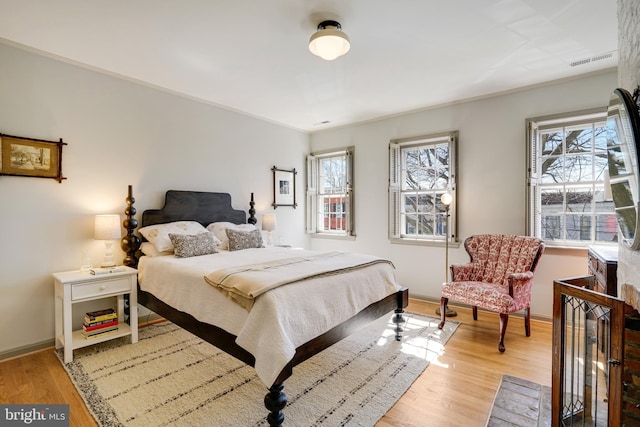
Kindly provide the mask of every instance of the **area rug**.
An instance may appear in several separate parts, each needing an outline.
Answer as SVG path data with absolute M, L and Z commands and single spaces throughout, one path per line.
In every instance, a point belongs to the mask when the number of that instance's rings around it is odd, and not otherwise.
M 90 411 L 100 426 L 268 426 L 263 402 L 267 389 L 251 368 L 168 321 L 140 329 L 138 344 L 128 344 L 125 337 L 74 351 L 74 361 L 64 366 Z M 395 341 L 392 315 L 385 316 L 294 368 L 293 376 L 286 381 L 284 391 L 288 397 L 284 424 L 290 426 L 372 426 L 386 413 L 433 360 L 441 354 L 446 343 L 458 326 L 457 322 L 447 321 L 443 330 L 437 329 L 438 319 L 405 312 L 405 323 L 402 343 Z M 58 357 L 63 360 L 59 350 Z
M 495 397 L 491 413 L 487 423 L 487 427 L 500 427 L 504 426 L 519 427 L 544 427 L 551 426 L 551 388 L 523 379 L 507 375 L 503 375 L 500 385 Z

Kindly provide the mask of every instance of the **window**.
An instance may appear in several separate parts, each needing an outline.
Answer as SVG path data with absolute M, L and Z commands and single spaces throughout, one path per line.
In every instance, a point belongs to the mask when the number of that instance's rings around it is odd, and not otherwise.
M 455 151 L 457 140 L 457 132 L 450 132 L 442 134 L 396 140 L 390 142 L 389 233 L 391 241 L 433 242 L 445 240 L 445 235 L 455 236 Z M 440 197 L 448 191 L 454 198 L 449 210 L 449 233 L 446 233 L 447 210 Z
M 353 220 L 353 155 L 354 149 L 351 147 L 343 150 L 312 154 L 307 157 L 307 233 L 337 236 L 355 236 Z
M 531 235 L 542 238 L 549 246 L 584 247 L 589 244 L 617 242 L 617 226 L 613 202 L 609 194 L 607 148 L 606 109 L 586 111 L 560 116 L 536 118 L 527 120 L 528 140 L 528 228 Z

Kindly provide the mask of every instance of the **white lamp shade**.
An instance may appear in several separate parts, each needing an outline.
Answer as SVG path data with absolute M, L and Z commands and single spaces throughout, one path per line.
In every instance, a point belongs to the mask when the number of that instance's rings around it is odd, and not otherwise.
M 121 227 L 120 216 L 116 214 L 106 214 L 104 215 L 96 215 L 95 219 L 94 236 L 95 240 L 116 240 L 122 238 L 122 231 Z
M 277 225 L 277 223 L 275 214 L 263 214 L 262 217 L 262 230 L 268 231 L 272 231 L 276 229 Z
M 453 199 L 451 194 L 447 192 L 447 193 L 442 194 L 441 198 L 441 202 L 446 206 L 449 206 L 452 202 Z
M 350 41 L 348 35 L 342 31 L 339 23 L 335 21 L 323 21 L 318 26 L 318 30 L 310 37 L 309 44 L 309 50 L 315 55 L 327 60 L 333 60 L 347 53 L 350 49 Z

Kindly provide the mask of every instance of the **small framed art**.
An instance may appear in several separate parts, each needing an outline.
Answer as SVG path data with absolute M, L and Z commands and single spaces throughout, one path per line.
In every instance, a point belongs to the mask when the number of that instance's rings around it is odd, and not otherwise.
M 273 173 L 274 189 L 274 201 L 272 205 L 275 209 L 279 206 L 291 206 L 296 208 L 297 204 L 296 202 L 295 179 L 297 173 L 295 169 L 290 170 L 278 169 L 275 165 L 272 169 Z
M 0 134 L 0 175 L 7 175 L 31 177 L 52 178 L 62 182 L 63 178 L 61 165 L 62 159 L 62 148 L 65 144 L 60 138 L 60 141 L 50 141 L 26 138 L 22 137 Z

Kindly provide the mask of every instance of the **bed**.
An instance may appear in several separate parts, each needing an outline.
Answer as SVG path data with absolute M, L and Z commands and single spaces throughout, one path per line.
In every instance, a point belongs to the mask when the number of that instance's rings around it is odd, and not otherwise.
M 365 268 L 349 269 L 339 274 L 321 275 L 303 280 L 291 285 L 278 286 L 258 296 L 250 309 L 232 301 L 222 292 L 203 280 L 203 275 L 216 263 L 242 265 L 252 259 L 260 265 L 284 264 L 282 260 L 290 257 L 307 260 L 316 257 L 328 258 L 334 255 L 284 248 L 248 249 L 180 259 L 174 256 L 142 256 L 133 233 L 137 226 L 133 195 L 129 187 L 128 207 L 125 211 L 128 217 L 124 223 L 129 235 L 123 239 L 123 248 L 127 254 L 126 262 L 139 268 L 138 303 L 176 324 L 254 368 L 269 390 L 263 402 L 269 412 L 267 419 L 270 426 L 282 426 L 287 398 L 283 391 L 285 380 L 292 375 L 295 366 L 356 331 L 368 323 L 392 312 L 396 328 L 396 339 L 401 340 L 404 307 L 408 306 L 408 290 L 394 283 L 392 288 L 376 289 L 376 279 L 365 279 L 360 283 L 354 283 Z M 160 224 L 168 224 L 180 221 L 194 221 L 205 227 L 213 223 L 256 224 L 253 194 L 248 217 L 245 211 L 233 209 L 229 193 L 218 193 L 168 190 L 163 208 L 144 211 L 141 216 L 141 230 Z M 280 331 L 278 325 L 283 316 L 300 320 L 295 322 L 304 325 L 294 332 Z M 359 292 L 351 288 L 345 290 L 345 303 L 338 303 L 336 297 L 343 283 L 351 283 L 365 289 Z M 382 277 L 389 274 L 383 262 L 375 262 L 376 274 L 384 281 L 392 280 Z M 330 315 L 322 306 L 331 300 L 323 295 L 328 293 L 334 298 Z M 190 292 L 177 292 L 182 286 Z M 314 298 L 303 298 L 313 292 Z M 163 264 L 163 273 L 156 269 Z M 341 306 L 350 306 L 348 312 Z M 367 271 L 375 267 L 366 265 Z

